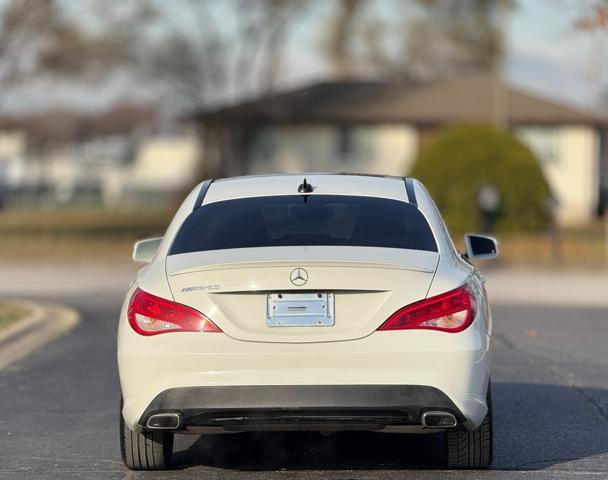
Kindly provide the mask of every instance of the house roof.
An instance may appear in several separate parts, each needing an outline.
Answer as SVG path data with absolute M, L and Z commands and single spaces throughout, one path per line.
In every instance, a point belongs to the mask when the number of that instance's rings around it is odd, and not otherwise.
M 411 123 L 421 125 L 469 122 L 488 122 L 492 120 L 492 109 L 494 94 L 493 83 L 489 75 L 477 75 L 450 79 L 428 84 L 369 82 L 325 82 L 214 110 L 202 110 L 191 117 L 205 124 L 278 123 L 309 123 L 332 122 L 355 123 Z M 607 118 L 508 86 L 506 90 L 508 118 L 510 124 L 528 125 L 543 124 L 565 124 L 608 125 Z

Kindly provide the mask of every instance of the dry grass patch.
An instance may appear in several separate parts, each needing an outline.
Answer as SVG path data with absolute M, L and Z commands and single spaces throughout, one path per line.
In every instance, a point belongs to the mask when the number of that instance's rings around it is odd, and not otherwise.
M 16 263 L 45 261 L 96 262 L 129 262 L 133 243 L 139 239 L 163 235 L 174 212 L 154 210 L 134 211 L 114 211 L 98 209 L 82 210 L 12 210 L 0 212 L 0 260 Z M 501 253 L 500 262 L 506 265 L 522 265 L 530 267 L 560 267 L 605 268 L 608 264 L 605 251 L 605 230 L 602 222 L 583 229 L 561 231 L 556 239 L 548 232 L 537 233 L 497 234 Z M 463 252 L 462 234 L 453 234 L 459 250 Z
M 29 314 L 29 310 L 25 307 L 16 303 L 8 301 L 0 301 L 0 330 L 15 322 L 23 318 Z
M 606 254 L 605 230 L 602 224 L 599 223 L 584 229 L 563 230 L 554 235 L 549 232 L 535 233 L 523 233 L 497 234 L 500 252 L 500 262 L 509 265 L 516 265 L 536 267 L 606 268 L 608 261 Z M 464 249 L 462 235 L 454 236 L 460 252 Z
M 0 213 L 0 259 L 13 262 L 58 261 L 129 261 L 133 243 L 142 238 L 158 236 L 163 234 L 171 218 L 171 212 L 163 211 L 117 211 L 93 210 L 54 210 L 45 211 L 11 210 Z

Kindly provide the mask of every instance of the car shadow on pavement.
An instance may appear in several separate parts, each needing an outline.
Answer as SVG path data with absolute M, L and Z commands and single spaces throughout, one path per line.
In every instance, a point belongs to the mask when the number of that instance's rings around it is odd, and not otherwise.
M 340 470 L 373 469 L 430 468 L 441 462 L 443 449 L 441 435 L 407 435 L 364 432 L 343 432 L 324 435 L 310 432 L 289 432 L 267 433 L 257 432 L 240 434 L 203 436 L 189 448 L 174 455 L 174 466 L 178 468 L 199 465 L 221 468 L 262 471 L 291 470 Z
M 441 468 L 445 454 L 442 434 L 414 435 L 362 432 L 344 432 L 325 435 L 307 432 L 279 433 L 244 433 L 221 435 L 203 435 L 184 450 L 175 452 L 174 467 L 179 468 L 201 465 L 210 467 L 250 471 L 298 470 L 380 470 Z M 581 389 L 560 385 L 505 383 L 493 383 L 495 450 L 493 468 L 503 470 L 537 470 L 561 463 L 578 460 L 608 452 L 608 419 L 605 414 L 608 403 L 608 390 L 592 389 Z

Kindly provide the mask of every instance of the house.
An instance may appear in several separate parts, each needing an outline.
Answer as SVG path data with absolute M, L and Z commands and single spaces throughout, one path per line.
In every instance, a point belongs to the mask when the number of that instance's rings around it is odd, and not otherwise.
M 193 184 L 200 157 L 200 144 L 195 135 L 185 130 L 167 133 L 139 133 L 101 136 L 79 142 L 73 142 L 48 148 L 38 155 L 38 161 L 32 162 L 39 167 L 36 172 L 30 172 L 37 183 L 46 185 L 47 201 L 57 204 L 74 203 L 113 206 L 159 205 L 176 195 L 180 195 Z
M 199 112 L 191 118 L 198 123 L 203 139 L 207 172 L 220 175 L 255 173 L 311 171 L 342 171 L 405 175 L 410 171 L 421 145 L 428 140 L 437 129 L 451 124 L 492 122 L 498 90 L 489 76 L 477 75 L 450 79 L 424 85 L 368 82 L 326 82 L 216 110 Z M 528 144 L 535 153 L 557 201 L 556 216 L 560 224 L 569 226 L 587 223 L 595 217 L 598 207 L 601 178 L 608 178 L 607 119 L 509 86 L 503 89 L 506 125 L 523 141 Z
M 7 192 L 22 181 L 26 174 L 24 161 L 26 153 L 26 135 L 24 131 L 17 129 L 10 129 L 6 130 L 2 129 L 0 132 L 0 204 Z
M 105 111 L 93 114 L 61 109 L 47 111 L 24 117 L 0 117 L 0 207 L 43 205 L 47 207 L 67 205 L 119 207 L 161 206 L 174 204 L 176 196 L 180 196 L 195 183 L 200 163 L 200 143 L 196 134 L 189 125 L 161 121 L 155 108 L 125 103 L 119 103 Z
M 116 176 L 126 169 L 131 162 L 133 142 L 129 135 L 114 134 L 87 139 L 81 141 L 55 145 L 47 148 L 43 152 L 31 156 L 38 167 L 37 174 L 31 177 L 46 188 L 48 202 L 60 204 L 70 203 L 91 204 L 114 204 L 116 197 Z
M 184 191 L 196 183 L 201 156 L 201 146 L 196 133 L 188 129 L 182 129 L 178 131 L 169 132 L 141 138 L 137 146 L 133 164 L 127 173 L 129 198 L 133 202 L 142 201 L 159 203 L 175 197 L 183 195 Z

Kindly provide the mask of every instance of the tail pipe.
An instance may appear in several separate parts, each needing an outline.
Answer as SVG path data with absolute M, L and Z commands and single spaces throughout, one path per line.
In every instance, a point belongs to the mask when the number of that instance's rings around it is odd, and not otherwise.
M 448 412 L 442 411 L 428 411 L 423 413 L 421 418 L 421 422 L 424 428 L 434 429 L 454 428 L 457 424 L 457 420 L 453 414 Z
M 146 428 L 153 430 L 177 430 L 181 425 L 181 418 L 179 414 L 175 413 L 161 413 L 157 414 L 151 415 L 148 419 L 146 423 Z

